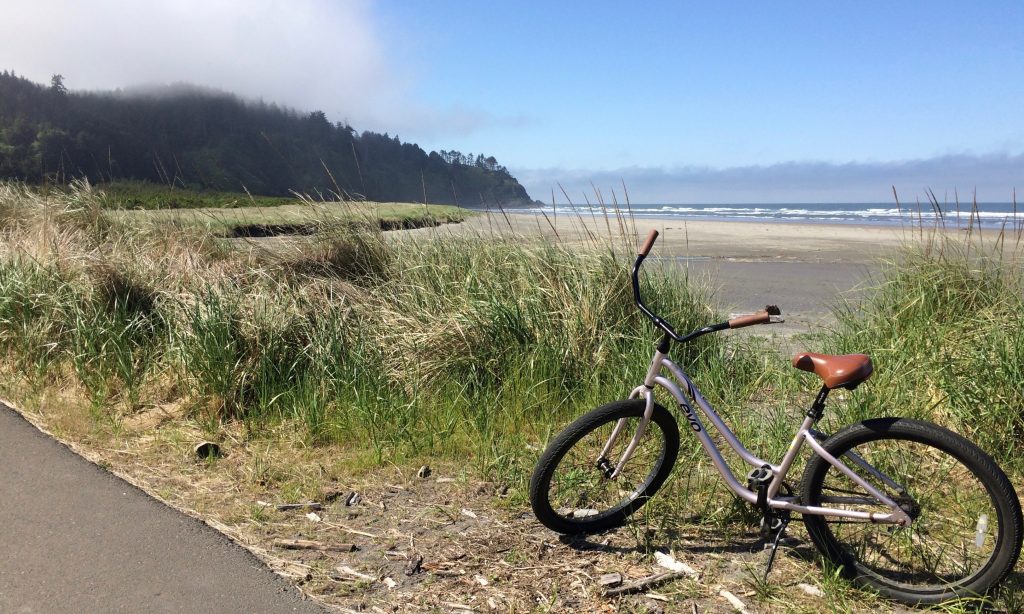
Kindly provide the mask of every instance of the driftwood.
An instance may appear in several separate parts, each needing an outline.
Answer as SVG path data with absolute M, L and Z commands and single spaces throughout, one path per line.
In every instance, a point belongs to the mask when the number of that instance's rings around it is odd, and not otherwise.
M 617 573 L 604 575 L 599 578 L 599 585 L 609 587 L 602 591 L 602 595 L 606 597 L 643 591 L 648 588 L 683 577 L 699 577 L 699 572 L 690 566 L 675 559 L 670 555 L 662 552 L 656 552 L 655 557 L 658 565 L 669 571 L 657 573 L 622 585 L 622 575 Z
M 325 521 L 324 524 L 329 527 L 343 531 L 347 533 L 359 535 L 374 539 L 377 539 L 381 537 L 380 535 L 358 530 L 339 524 Z
M 723 589 L 719 591 L 719 595 L 728 601 L 732 605 L 735 610 L 742 612 L 746 612 L 746 605 L 741 600 L 728 590 Z
M 321 510 L 323 506 L 321 503 L 313 502 L 308 502 L 304 503 L 284 504 L 278 504 L 275 506 L 277 511 L 286 511 L 307 509 L 310 510 Z
M 598 584 L 603 587 L 614 587 L 622 584 L 623 580 L 622 574 L 618 572 L 612 572 L 614 573 L 605 574 L 599 577 Z
M 695 577 L 699 575 L 698 571 L 685 563 L 681 562 L 677 560 L 669 554 L 658 551 L 655 554 L 655 559 L 658 565 L 670 571 L 683 573 Z
M 272 544 L 276 547 L 284 549 L 329 551 L 344 552 L 352 552 L 358 549 L 357 545 L 352 543 L 328 544 L 311 540 L 295 539 L 275 539 Z
M 345 576 L 361 580 L 374 581 L 378 578 L 358 571 L 349 566 L 343 566 L 335 567 L 336 572 Z
M 685 572 L 662 572 L 613 588 L 605 589 L 602 593 L 603 596 L 608 597 L 639 592 L 649 587 L 659 585 L 677 579 L 690 576 Z

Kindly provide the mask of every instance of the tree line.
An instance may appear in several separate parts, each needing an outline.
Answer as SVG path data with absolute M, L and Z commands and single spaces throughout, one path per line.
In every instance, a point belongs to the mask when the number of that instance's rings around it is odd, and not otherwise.
M 6 71 L 0 73 L 0 178 L 36 182 L 62 182 L 84 177 L 95 183 L 129 179 L 195 188 L 272 195 L 336 193 L 373 200 L 472 205 L 530 202 L 526 189 L 492 156 L 466 154 L 456 151 L 426 152 L 416 144 L 402 142 L 397 136 L 366 131 L 359 133 L 346 123 L 332 123 L 322 111 L 303 113 L 274 104 L 247 101 L 230 94 L 184 85 L 133 93 L 68 91 L 61 75 L 55 75 L 47 87 Z

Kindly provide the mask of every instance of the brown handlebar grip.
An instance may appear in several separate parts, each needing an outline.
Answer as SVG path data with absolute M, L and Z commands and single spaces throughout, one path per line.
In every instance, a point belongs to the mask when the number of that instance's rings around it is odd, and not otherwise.
M 765 324 L 770 322 L 770 313 L 766 310 L 762 310 L 755 313 L 736 317 L 729 320 L 728 321 L 729 328 L 737 328 L 760 324 Z
M 640 249 L 637 255 L 647 256 L 652 248 L 656 240 L 659 235 L 659 233 L 656 229 L 652 229 L 649 234 L 646 240 Z

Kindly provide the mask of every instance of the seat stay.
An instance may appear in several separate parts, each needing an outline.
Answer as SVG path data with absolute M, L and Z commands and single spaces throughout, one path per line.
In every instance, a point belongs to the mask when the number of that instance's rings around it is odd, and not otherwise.
M 842 456 L 849 459 L 855 464 L 872 475 L 872 476 L 881 481 L 901 494 L 905 494 L 907 491 L 905 486 L 899 483 L 873 466 L 855 452 L 851 451 L 847 451 Z M 814 429 L 809 429 L 809 433 L 818 441 L 825 441 L 828 437 L 826 434 Z
M 894 501 L 869 483 L 863 478 L 826 450 L 811 433 L 805 432 L 803 437 L 815 453 L 836 468 L 878 501 L 893 510 L 889 521 L 904 525 L 910 525 L 911 519 L 908 514 Z

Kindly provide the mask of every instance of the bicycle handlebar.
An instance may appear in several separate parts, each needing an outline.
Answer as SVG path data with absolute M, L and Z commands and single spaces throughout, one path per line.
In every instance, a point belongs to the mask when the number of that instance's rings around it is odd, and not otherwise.
M 649 234 L 646 240 L 640 249 L 637 255 L 647 256 L 652 248 L 655 242 L 659 235 L 659 233 L 656 229 L 652 229 Z
M 744 327 L 753 325 L 769 323 L 770 321 L 770 314 L 766 309 L 757 312 L 736 317 L 728 320 L 728 326 L 732 329 Z
M 739 328 L 754 325 L 781 322 L 781 310 L 775 305 L 768 305 L 765 309 L 752 314 L 738 316 L 724 322 L 707 326 L 696 330 L 686 335 L 679 335 L 670 324 L 653 312 L 642 302 L 639 284 L 639 269 L 643 261 L 648 255 L 659 235 L 657 229 L 652 229 L 639 251 L 632 269 L 632 279 L 634 299 L 639 309 L 647 316 L 667 335 L 678 342 L 685 342 L 702 335 L 727 328 Z

